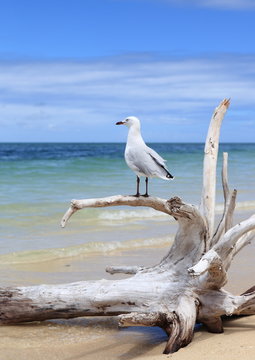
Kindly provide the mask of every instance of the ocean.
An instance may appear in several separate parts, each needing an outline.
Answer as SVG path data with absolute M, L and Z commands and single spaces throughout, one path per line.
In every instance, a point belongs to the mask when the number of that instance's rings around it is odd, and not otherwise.
M 2 264 L 35 262 L 82 255 L 101 254 L 117 250 L 136 249 L 167 244 L 176 231 L 175 221 L 168 216 L 147 208 L 131 208 L 127 207 L 92 209 L 85 209 L 73 215 L 65 229 L 60 228 L 60 222 L 72 199 L 101 197 L 119 194 L 134 194 L 136 190 L 136 176 L 127 166 L 124 159 L 125 143 L 0 143 L 0 209 L 1 213 L 0 258 Z M 200 204 L 204 144 L 185 143 L 154 143 L 150 145 L 166 159 L 169 170 L 175 177 L 174 181 L 165 181 L 158 179 L 149 179 L 149 194 L 163 198 L 180 197 L 187 203 Z M 255 144 L 229 144 L 220 145 L 218 167 L 217 200 L 216 212 L 221 213 L 223 198 L 220 177 L 222 152 L 229 152 L 229 182 L 231 187 L 238 189 L 237 211 L 244 213 L 255 209 Z M 145 185 L 142 178 L 141 185 L 143 190 Z

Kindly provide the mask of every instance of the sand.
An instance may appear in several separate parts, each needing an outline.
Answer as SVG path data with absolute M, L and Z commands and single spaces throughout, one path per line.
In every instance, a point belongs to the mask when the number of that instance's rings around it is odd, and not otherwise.
M 1 349 L 0 360 L 11 360 L 15 359 L 26 360 L 30 359 L 39 360 L 45 359 L 54 360 L 96 359 L 99 360 L 112 360 L 116 359 L 123 360 L 139 359 L 148 360 L 159 360 L 163 359 L 184 360 L 184 359 L 195 360 L 205 359 L 210 360 L 251 360 L 255 358 L 255 344 L 254 339 L 255 331 L 255 316 L 231 320 L 224 322 L 225 331 L 224 334 L 210 334 L 202 330 L 196 331 L 193 341 L 188 347 L 181 349 L 176 353 L 171 355 L 161 355 L 164 348 L 164 335 L 157 329 L 147 333 L 142 333 L 138 331 L 120 331 L 116 335 L 117 329 L 112 329 L 112 324 L 107 326 L 107 322 L 104 318 L 102 327 L 109 333 L 106 335 L 101 334 L 101 329 L 94 328 L 93 333 L 98 335 L 98 339 L 86 338 L 86 326 L 81 323 L 79 329 L 77 324 L 62 325 L 65 329 L 65 334 L 62 330 L 60 325 L 56 326 L 52 324 L 44 325 L 26 325 L 12 328 L 13 345 L 8 347 L 2 347 L 3 340 L 1 335 Z M 90 323 L 91 327 L 95 326 Z
M 0 328 L 0 360 L 26 359 L 43 360 L 73 360 L 77 359 L 118 360 L 144 359 L 151 360 L 169 359 L 178 360 L 194 360 L 204 359 L 211 360 L 219 359 L 230 360 L 248 360 L 255 359 L 255 315 L 250 317 L 230 318 L 224 321 L 225 332 L 221 334 L 210 334 L 202 327 L 196 329 L 193 341 L 190 345 L 171 355 L 162 355 L 166 339 L 164 332 L 158 328 L 129 328 L 118 330 L 117 318 L 83 318 L 59 321 L 50 321 L 10 326 L 4 326 Z M 166 252 L 167 248 L 152 248 L 129 252 L 115 253 L 84 258 L 66 259 L 36 264 L 22 264 L 2 269 L 7 274 L 6 283 L 13 279 L 12 285 L 18 284 L 55 283 L 86 279 L 115 278 L 104 272 L 105 266 L 111 264 L 141 264 L 148 265 L 159 261 Z M 240 294 L 254 284 L 254 275 L 255 269 L 253 262 L 254 246 L 249 245 L 237 256 L 229 272 L 229 282 L 226 288 L 236 294 Z M 119 278 L 120 274 L 114 277 Z

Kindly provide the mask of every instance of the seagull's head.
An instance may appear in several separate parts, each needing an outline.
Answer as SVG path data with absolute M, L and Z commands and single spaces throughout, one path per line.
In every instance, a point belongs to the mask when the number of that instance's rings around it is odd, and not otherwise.
M 116 123 L 116 125 L 125 125 L 129 127 L 130 128 L 131 126 L 134 127 L 140 128 L 140 121 L 137 117 L 133 116 L 130 116 L 126 118 L 122 121 Z

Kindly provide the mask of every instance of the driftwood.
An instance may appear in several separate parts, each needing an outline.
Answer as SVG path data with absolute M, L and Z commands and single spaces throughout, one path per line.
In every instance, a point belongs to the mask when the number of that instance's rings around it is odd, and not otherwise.
M 177 196 L 168 200 L 152 197 L 138 197 L 120 195 L 97 199 L 73 200 L 61 223 L 63 228 L 69 219 L 76 211 L 89 207 L 101 207 L 125 205 L 132 206 L 147 206 L 172 216 L 178 221 L 179 227 L 173 244 L 168 253 L 159 264 L 150 267 L 136 266 L 109 267 L 105 270 L 112 274 L 120 273 L 133 274 L 129 278 L 114 280 L 85 281 L 59 285 L 46 285 L 0 289 L 0 324 L 11 324 L 28 321 L 85 316 L 100 316 L 119 315 L 119 326 L 161 326 L 169 336 L 164 353 L 172 353 L 189 344 L 192 340 L 195 322 L 203 323 L 210 332 L 219 333 L 223 331 L 221 316 L 255 314 L 255 286 L 239 296 L 235 296 L 221 288 L 227 283 L 227 271 L 235 255 L 255 237 L 255 215 L 233 227 L 232 223 L 236 196 L 236 190 L 230 191 L 228 184 L 227 169 L 227 153 L 223 158 L 222 180 L 225 204 L 223 214 L 219 224 L 214 232 L 215 193 L 216 171 L 220 126 L 225 113 L 229 105 L 229 100 L 223 100 L 216 109 L 212 117 L 205 146 L 203 181 L 201 204 L 199 208 L 185 203 Z

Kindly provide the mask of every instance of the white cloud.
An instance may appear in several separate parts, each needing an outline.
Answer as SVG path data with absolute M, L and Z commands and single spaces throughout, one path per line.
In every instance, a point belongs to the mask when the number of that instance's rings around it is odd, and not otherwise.
M 148 139 L 158 141 L 167 141 L 166 135 L 159 132 L 156 125 L 162 123 L 166 127 L 174 126 L 179 131 L 179 140 L 183 140 L 182 128 L 193 129 L 206 128 L 213 109 L 222 98 L 232 97 L 231 116 L 234 122 L 245 121 L 255 125 L 254 85 L 255 75 L 254 63 L 255 56 L 231 55 L 211 58 L 188 58 L 184 59 L 168 58 L 155 60 L 149 57 L 130 62 L 125 59 L 112 58 L 92 63 L 86 62 L 58 62 L 0 63 L 0 97 L 0 126 L 11 129 L 18 136 L 19 128 L 25 129 L 21 136 L 27 136 L 35 130 L 45 132 L 49 131 L 56 136 L 56 140 L 85 141 L 103 141 L 106 131 L 109 141 L 125 140 L 111 125 L 126 115 L 137 115 L 146 120 L 148 125 L 145 130 Z M 234 128 L 228 131 L 229 141 L 235 137 Z M 0 140 L 5 141 L 6 132 L 1 131 Z M 196 141 L 204 141 L 198 130 Z

